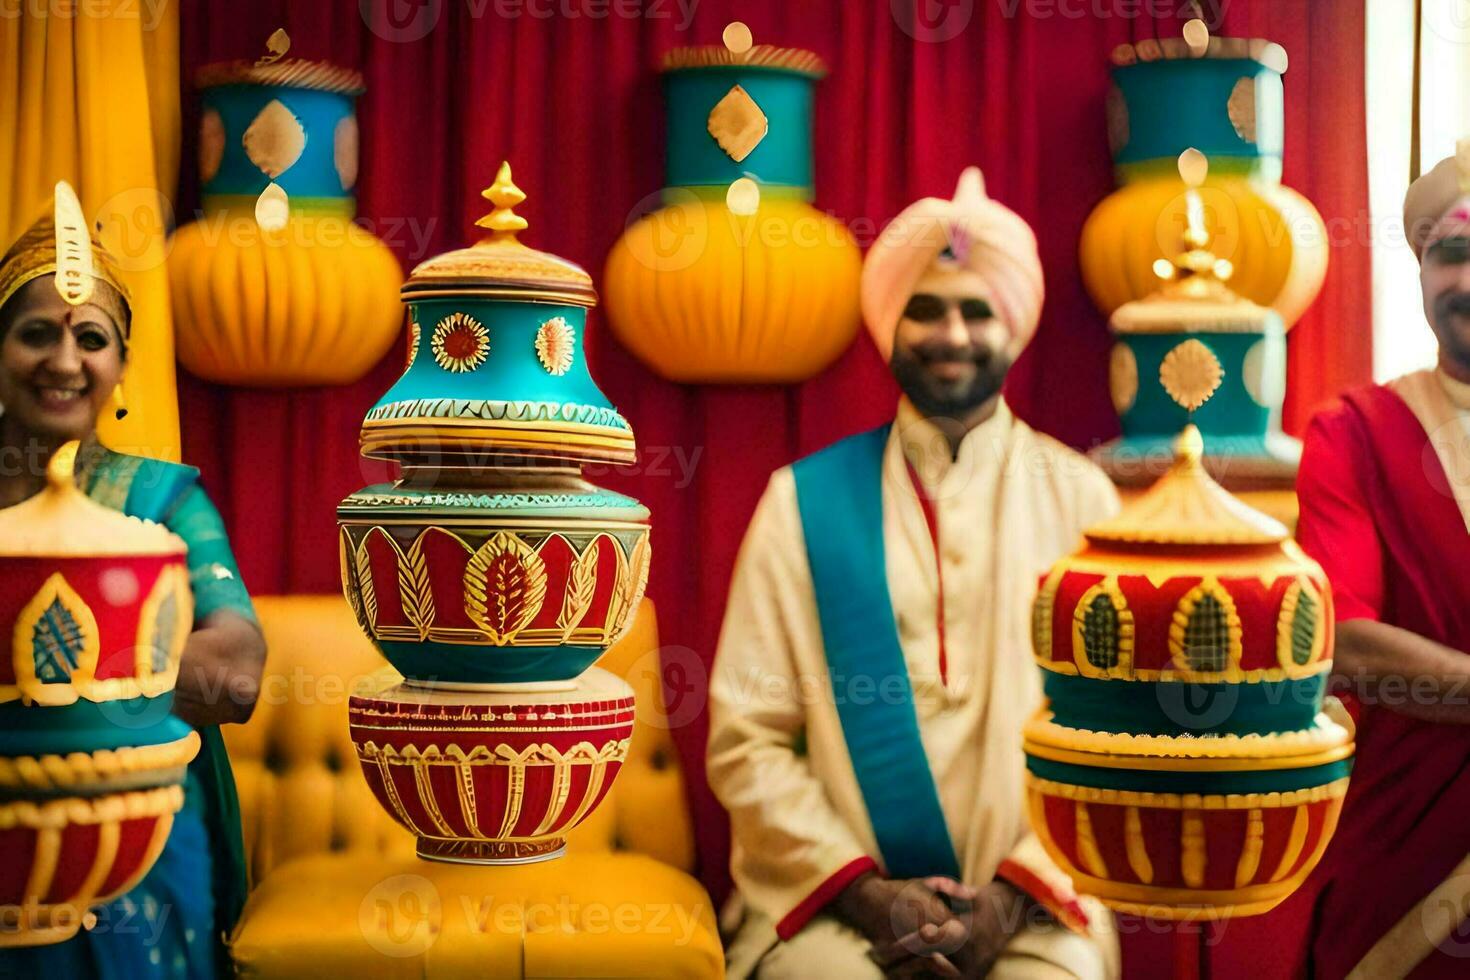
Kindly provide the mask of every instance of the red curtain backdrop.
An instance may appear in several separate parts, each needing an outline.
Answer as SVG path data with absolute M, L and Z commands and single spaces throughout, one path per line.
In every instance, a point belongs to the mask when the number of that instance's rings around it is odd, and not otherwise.
M 464 0 L 259 0 L 187 4 L 182 25 L 183 77 L 210 60 L 258 57 L 271 30 L 286 27 L 294 56 L 331 60 L 363 70 L 361 215 L 406 264 L 472 241 L 485 187 L 505 158 L 528 195 L 526 241 L 580 262 L 599 279 L 608 248 L 662 184 L 663 110 L 654 65 L 665 50 L 686 43 L 717 43 L 727 21 L 744 19 L 758 42 L 812 48 L 828 61 L 832 74 L 817 89 L 816 204 L 850 223 L 863 244 L 902 207 L 920 195 L 949 195 L 963 165 L 979 163 L 991 194 L 1018 210 L 1037 230 L 1049 290 L 1040 334 L 1011 382 L 1012 401 L 1028 420 L 1079 447 L 1117 433 L 1106 389 L 1107 332 L 1080 285 L 1075 244 L 1087 213 L 1113 187 L 1103 112 L 1111 48 L 1124 41 L 1178 34 L 1183 15 L 1138 17 L 1185 6 L 1161 0 L 917 0 L 880 0 L 795 3 L 783 0 Z M 719 629 L 730 571 L 749 515 L 772 470 L 835 439 L 889 418 L 897 391 L 866 336 L 825 374 L 797 387 L 684 387 L 658 380 L 621 349 L 595 314 L 588 337 L 595 377 L 634 425 L 642 453 L 636 468 L 590 474 L 593 480 L 640 497 L 653 511 L 656 556 L 650 590 L 660 612 L 666 674 L 699 837 L 701 875 L 718 900 L 727 889 L 725 816 L 705 788 L 703 687 Z M 247 582 L 256 593 L 329 592 L 339 588 L 333 508 L 343 496 L 388 474 L 357 456 L 357 423 L 401 368 L 401 346 L 365 380 L 347 388 L 274 392 L 225 389 L 183 379 L 184 451 L 226 516 Z M 1330 271 L 1323 295 L 1292 333 L 1287 426 L 1298 431 L 1314 405 L 1370 372 L 1362 2 L 1234 0 L 1218 33 L 1268 37 L 1289 49 L 1285 181 L 1315 202 L 1335 232 Z M 185 91 L 185 161 L 192 160 L 198 99 Z M 197 206 L 197 177 L 186 172 L 179 213 Z

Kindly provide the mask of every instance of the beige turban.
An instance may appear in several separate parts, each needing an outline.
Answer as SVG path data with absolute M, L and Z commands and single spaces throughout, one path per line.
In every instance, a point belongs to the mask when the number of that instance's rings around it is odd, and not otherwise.
M 891 357 L 895 330 L 916 284 L 937 261 L 968 269 L 981 277 L 991 292 L 987 298 L 1000 319 L 1025 341 L 1035 333 L 1044 294 L 1042 273 L 1034 233 L 1021 216 L 986 196 L 980 168 L 968 167 L 960 177 L 953 199 L 925 198 L 906 208 L 887 226 L 866 254 L 861 277 L 861 306 L 867 326 L 885 360 Z
M 1405 236 L 1417 256 L 1422 259 L 1425 250 L 1432 244 L 1450 237 L 1470 236 L 1470 139 L 1462 139 L 1457 144 L 1455 155 L 1444 159 L 1413 182 L 1407 191 L 1404 204 L 1404 218 Z

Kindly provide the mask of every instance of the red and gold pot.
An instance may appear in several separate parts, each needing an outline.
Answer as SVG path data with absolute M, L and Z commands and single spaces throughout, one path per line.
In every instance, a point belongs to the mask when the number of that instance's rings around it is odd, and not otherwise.
M 584 820 L 607 794 L 627 754 L 634 718 L 634 692 L 623 680 L 593 667 L 575 681 L 517 690 L 443 689 L 405 684 L 376 695 L 352 697 L 349 706 L 351 733 L 365 777 L 381 805 L 418 838 L 418 854 L 429 859 L 474 863 L 526 863 L 558 857 L 565 848 L 565 835 Z
M 193 606 L 182 541 L 160 526 L 122 515 L 90 501 L 77 489 L 73 476 L 75 443 L 53 455 L 46 489 L 26 502 L 0 512 L 0 622 L 10 639 L 10 656 L 0 658 L 0 946 L 55 944 L 75 934 L 92 906 L 104 903 L 136 884 L 156 860 L 182 802 L 184 770 L 199 748 L 198 735 L 170 711 L 180 657 L 192 626 Z
M 1031 818 L 1042 843 L 1083 892 L 1094 894 L 1116 909 L 1163 918 L 1213 918 L 1264 913 L 1291 894 L 1317 864 L 1332 834 L 1347 787 L 1353 750 L 1351 725 L 1334 699 L 1324 697 L 1332 650 L 1332 593 L 1321 568 L 1288 539 L 1286 528 L 1232 498 L 1203 470 L 1198 430 L 1188 428 L 1171 472 L 1119 516 L 1087 531 L 1087 545 L 1046 574 L 1033 609 L 1033 639 L 1048 702 L 1024 731 Z

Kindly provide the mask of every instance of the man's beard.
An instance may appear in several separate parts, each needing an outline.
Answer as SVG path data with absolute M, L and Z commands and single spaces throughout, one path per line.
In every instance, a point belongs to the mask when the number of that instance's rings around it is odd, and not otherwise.
M 974 364 L 976 369 L 974 376 L 962 381 L 951 382 L 935 376 L 929 368 L 928 361 L 940 358 L 937 353 L 926 356 L 922 351 L 894 348 L 890 368 L 901 389 L 917 409 L 927 417 L 960 420 L 999 394 L 1013 359 L 1004 351 L 983 347 L 973 349 L 964 358 Z
M 1470 292 L 1452 291 L 1441 293 L 1434 301 L 1435 332 L 1440 345 L 1442 357 L 1454 363 L 1465 371 L 1470 373 Z

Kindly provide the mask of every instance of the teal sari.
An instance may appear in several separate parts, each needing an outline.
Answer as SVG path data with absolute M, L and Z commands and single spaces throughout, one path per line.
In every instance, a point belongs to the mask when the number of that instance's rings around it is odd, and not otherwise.
M 66 942 L 49 946 L 0 950 L 0 978 L 13 975 L 51 978 L 96 977 L 108 980 L 173 977 L 195 980 L 230 975 L 232 970 L 224 940 L 239 916 L 247 891 L 239 805 L 232 772 L 218 726 L 199 729 L 202 750 L 188 768 L 184 803 L 156 865 L 135 888 L 108 905 L 95 909 L 97 925 Z M 196 606 L 196 625 L 213 612 L 226 609 L 255 620 L 253 607 L 241 580 L 219 515 L 197 483 L 199 472 L 192 467 L 106 451 L 97 466 L 82 476 L 82 489 L 95 500 L 111 509 L 164 524 L 188 544 L 188 565 Z

